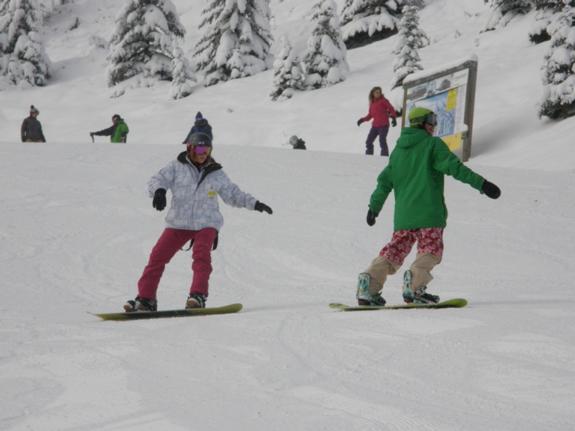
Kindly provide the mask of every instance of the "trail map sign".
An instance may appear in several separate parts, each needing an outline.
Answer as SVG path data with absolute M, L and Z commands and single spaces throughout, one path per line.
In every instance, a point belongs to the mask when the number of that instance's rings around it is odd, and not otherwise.
M 436 113 L 438 121 L 434 134 L 442 138 L 453 152 L 464 162 L 470 158 L 476 81 L 477 77 L 477 59 L 474 57 L 439 71 L 429 72 L 420 72 L 406 79 L 403 84 L 404 91 L 403 110 L 403 126 L 409 126 L 407 114 L 414 105 L 431 109 Z

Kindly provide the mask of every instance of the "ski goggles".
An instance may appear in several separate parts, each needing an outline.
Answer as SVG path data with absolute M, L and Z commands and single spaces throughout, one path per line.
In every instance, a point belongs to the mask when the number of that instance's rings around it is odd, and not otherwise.
M 437 124 L 437 117 L 435 113 L 430 113 L 426 115 L 423 122 L 428 124 L 432 126 L 436 126 Z
M 192 150 L 194 154 L 199 155 L 207 154 L 210 152 L 210 148 L 212 147 L 206 146 L 192 146 Z

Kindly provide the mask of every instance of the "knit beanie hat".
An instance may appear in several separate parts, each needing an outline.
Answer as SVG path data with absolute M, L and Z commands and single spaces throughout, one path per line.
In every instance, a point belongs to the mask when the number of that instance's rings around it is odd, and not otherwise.
M 192 127 L 190 135 L 197 132 L 203 133 L 209 136 L 211 142 L 213 139 L 213 135 L 212 128 L 207 119 L 203 117 L 202 113 L 198 111 L 195 118 L 194 126 Z
M 193 132 L 187 140 L 186 143 L 188 145 L 201 146 L 205 146 L 212 147 L 212 141 L 211 136 L 206 133 L 202 132 Z

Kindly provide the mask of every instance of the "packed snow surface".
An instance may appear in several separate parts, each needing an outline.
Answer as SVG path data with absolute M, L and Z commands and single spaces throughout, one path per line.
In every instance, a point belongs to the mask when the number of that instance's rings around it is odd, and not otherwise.
M 445 298 L 466 297 L 470 304 L 464 309 L 377 311 L 345 314 L 328 308 L 330 302 L 354 303 L 356 278 L 392 235 L 393 197 L 389 199 L 373 228 L 364 223 L 368 200 L 387 159 L 362 155 L 367 125 L 357 128 L 354 121 L 367 113 L 367 93 L 378 84 L 396 104 L 402 97 L 385 89 L 392 77 L 394 37 L 348 52 L 350 75 L 345 82 L 323 90 L 301 93 L 284 102 L 270 101 L 272 71 L 195 91 L 187 98 L 175 102 L 168 97 L 169 83 L 130 91 L 114 99 L 105 84 L 105 54 L 98 41 L 112 33 L 117 1 L 76 1 L 46 23 L 46 50 L 54 66 L 54 79 L 44 88 L 0 91 L 0 177 L 2 186 L 0 269 L 3 295 L 0 305 L 0 429 L 5 430 L 441 430 L 571 430 L 575 421 L 575 312 L 575 267 L 575 152 L 572 147 L 575 119 L 553 122 L 536 117 L 541 94 L 540 69 L 547 45 L 530 46 L 526 35 L 534 20 L 529 16 L 512 21 L 506 28 L 480 33 L 490 13 L 482 1 L 434 0 L 420 13 L 420 21 L 432 44 L 420 51 L 423 67 L 433 69 L 476 54 L 479 64 L 472 157 L 467 165 L 502 188 L 502 197 L 495 201 L 448 177 L 445 197 L 449 210 L 443 259 L 428 290 Z M 176 156 L 198 109 L 214 126 L 214 156 L 237 185 L 274 209 L 273 216 L 221 205 L 225 221 L 213 259 L 209 306 L 243 302 L 240 314 L 128 322 L 101 322 L 88 312 L 120 311 L 123 302 L 136 296 L 136 283 L 165 222 L 146 194 L 147 179 Z M 178 308 L 184 305 L 191 277 L 189 252 L 181 252 L 169 263 L 159 288 L 159 308 Z M 275 37 L 288 32 L 298 50 L 306 43 L 308 0 L 272 1 Z M 38 107 L 48 144 L 20 144 L 19 127 L 31 103 Z M 122 114 L 131 129 L 127 145 L 110 145 L 103 136 L 93 145 L 88 132 L 108 127 L 113 113 Z M 199 37 L 197 28 L 203 1 L 174 0 L 187 34 L 188 50 Z M 401 273 L 390 277 L 382 295 L 391 303 L 401 303 Z M 304 138 L 309 151 L 294 151 L 284 144 L 293 133 Z M 399 134 L 399 127 L 390 131 L 390 148 Z M 81 26 L 66 31 L 77 15 Z

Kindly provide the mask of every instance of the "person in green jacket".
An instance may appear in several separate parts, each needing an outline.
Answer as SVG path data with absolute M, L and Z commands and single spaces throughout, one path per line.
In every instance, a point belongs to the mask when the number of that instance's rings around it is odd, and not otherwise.
M 113 124 L 111 127 L 95 132 L 91 132 L 90 135 L 94 142 L 93 136 L 110 136 L 111 143 L 127 143 L 127 136 L 129 129 L 124 120 L 117 114 L 113 114 L 112 119 Z
M 444 176 L 449 175 L 485 194 L 492 199 L 497 199 L 501 193 L 499 188 L 464 165 L 450 150 L 441 138 L 432 136 L 437 122 L 436 115 L 431 110 L 420 107 L 413 107 L 409 113 L 410 127 L 403 128 L 386 167 L 378 176 L 376 189 L 371 196 L 367 217 L 367 225 L 373 226 L 389 194 L 393 190 L 395 199 L 394 218 L 394 231 L 391 241 L 385 245 L 366 271 L 358 276 L 357 297 L 358 305 L 385 305 L 385 300 L 380 293 L 388 275 L 395 274 L 417 241 L 417 256 L 410 269 L 404 272 L 403 298 L 406 303 L 439 303 L 439 297 L 426 292 L 427 284 L 432 280 L 431 269 L 441 262 L 443 250 L 443 231 L 446 225 L 447 213 L 444 196 Z

